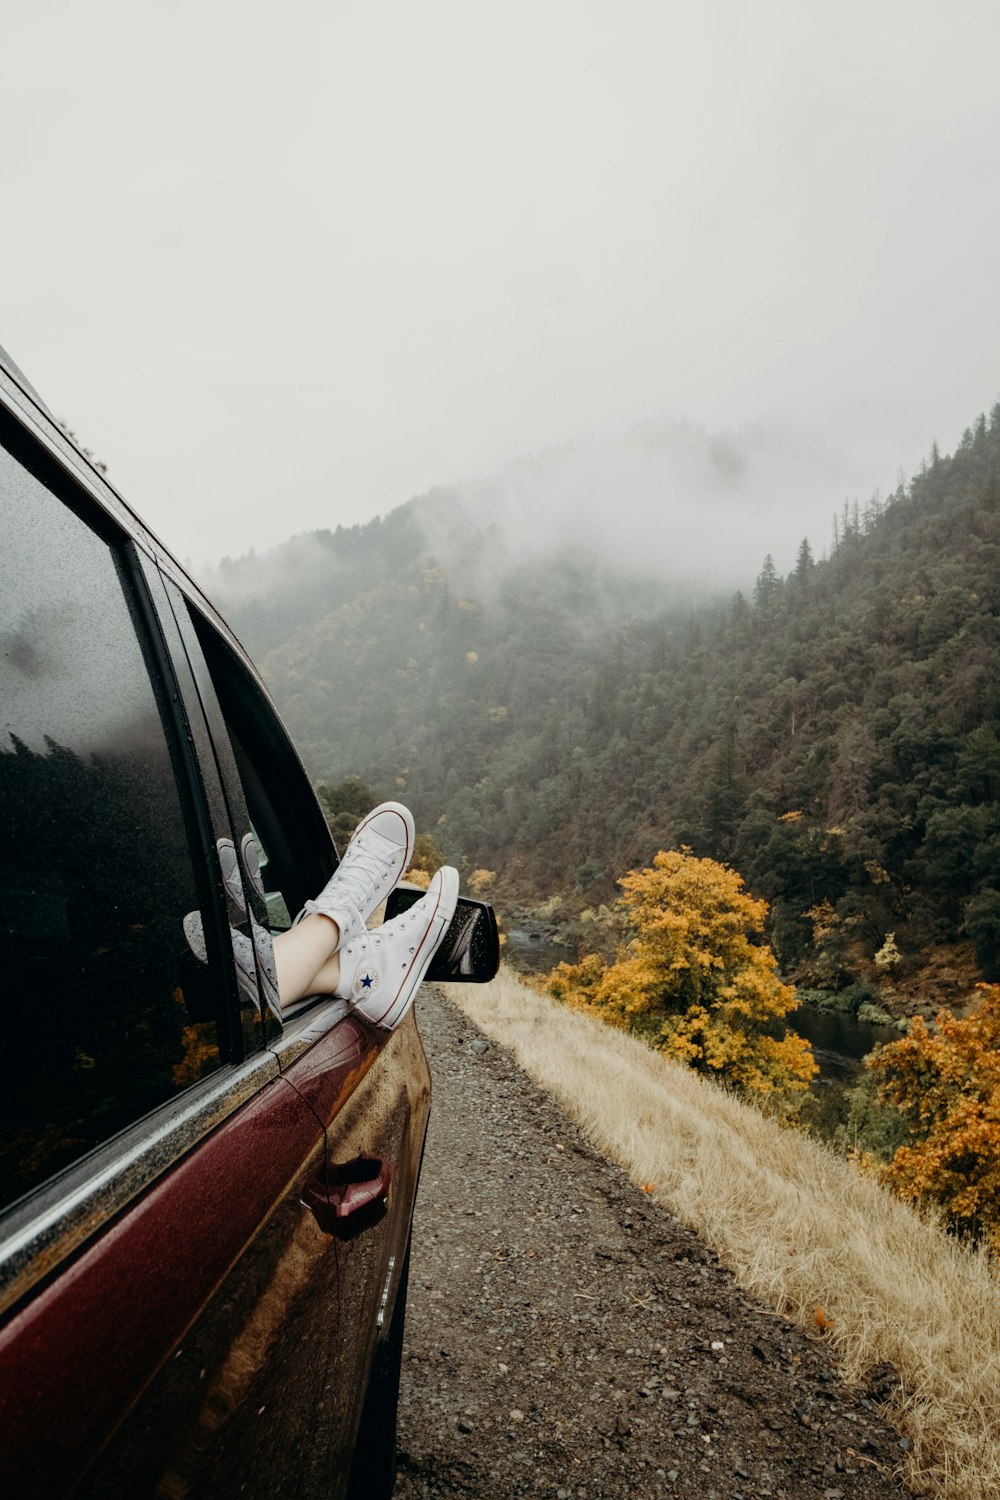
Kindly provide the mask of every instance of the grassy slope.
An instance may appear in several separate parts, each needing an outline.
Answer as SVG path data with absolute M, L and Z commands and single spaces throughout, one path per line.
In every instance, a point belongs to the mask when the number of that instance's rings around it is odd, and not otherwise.
M 909 1480 L 916 1487 L 956 1500 L 986 1500 L 1000 1493 L 1000 1302 L 997 1276 L 984 1256 L 964 1247 L 810 1138 L 780 1126 L 722 1089 L 658 1055 L 634 1038 L 540 997 L 505 968 L 491 986 L 452 986 L 447 992 L 485 1033 L 511 1050 L 528 1073 L 554 1095 L 597 1145 L 722 1256 L 743 1286 L 784 1316 L 815 1330 L 817 1306 L 828 1315 L 844 1378 L 855 1382 L 873 1365 L 890 1360 L 900 1373 L 903 1391 L 886 1414 L 913 1442 Z

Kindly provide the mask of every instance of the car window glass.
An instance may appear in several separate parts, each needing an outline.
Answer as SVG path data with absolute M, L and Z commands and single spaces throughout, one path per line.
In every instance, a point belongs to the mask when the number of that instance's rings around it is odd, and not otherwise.
M 219 1065 L 216 1022 L 188 1005 L 203 973 L 186 936 L 202 925 L 195 875 L 174 763 L 117 550 L 70 509 L 12 452 L 0 446 L 0 523 L 3 527 L 0 606 L 0 819 L 6 835 L 0 854 L 0 955 L 4 978 L 5 1079 L 0 1094 L 0 1174 L 4 1202 L 20 1195 Z
M 254 883 L 255 859 L 248 865 L 243 848 L 251 838 L 249 820 L 241 793 L 233 795 L 239 779 L 226 771 L 228 744 L 217 706 L 209 701 L 198 678 L 200 651 L 187 624 L 186 605 L 175 584 L 166 580 L 151 559 L 142 561 L 143 576 L 170 654 L 182 700 L 187 705 L 186 726 L 205 794 L 205 809 L 211 823 L 226 914 L 221 946 L 234 960 L 237 985 L 239 1039 L 234 1038 L 235 1049 L 243 1058 L 264 1046 L 271 1023 L 269 1011 L 278 1019 L 280 1012 L 272 947 L 263 902 Z
M 274 932 L 285 930 L 308 898 L 317 894 L 334 869 L 336 857 L 328 829 L 311 786 L 284 729 L 253 676 L 208 623 L 192 612 L 191 616 L 233 754 L 232 771 L 238 776 L 249 815 L 269 925 Z

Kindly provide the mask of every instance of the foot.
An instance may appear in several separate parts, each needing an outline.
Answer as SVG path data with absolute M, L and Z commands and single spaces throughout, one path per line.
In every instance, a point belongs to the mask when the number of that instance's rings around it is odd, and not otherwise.
M 456 869 L 445 866 L 433 877 L 426 894 L 409 909 L 373 932 L 365 931 L 340 950 L 340 979 L 335 992 L 338 998 L 347 999 L 362 1016 L 375 1025 L 392 1031 L 405 1017 L 420 983 L 450 924 L 458 902 L 459 878 Z
M 304 913 L 317 912 L 335 921 L 340 931 L 338 947 L 342 949 L 365 930 L 368 919 L 396 885 L 406 870 L 413 851 L 414 823 L 411 813 L 399 803 L 387 802 L 375 808 L 357 827 L 338 868 L 317 899 L 306 903 Z

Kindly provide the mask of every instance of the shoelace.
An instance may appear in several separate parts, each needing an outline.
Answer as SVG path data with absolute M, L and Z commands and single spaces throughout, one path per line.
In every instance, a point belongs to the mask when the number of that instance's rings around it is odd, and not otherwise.
M 352 841 L 349 851 L 350 859 L 345 858 L 344 865 L 336 873 L 334 877 L 353 899 L 355 904 L 360 907 L 370 898 L 372 884 L 377 888 L 392 872 L 396 863 L 396 856 L 383 855 L 373 848 L 368 847 L 363 834 Z
M 352 957 L 355 952 L 363 954 L 373 947 L 381 947 L 383 940 L 383 934 L 378 932 L 373 933 L 368 932 L 348 944 L 344 950 L 345 957 Z M 404 931 L 412 925 L 413 908 L 401 914 L 388 925 L 392 928 L 393 936 Z M 416 948 L 415 944 L 409 946 L 408 951 L 410 955 L 415 954 Z M 407 968 L 405 960 L 402 967 Z

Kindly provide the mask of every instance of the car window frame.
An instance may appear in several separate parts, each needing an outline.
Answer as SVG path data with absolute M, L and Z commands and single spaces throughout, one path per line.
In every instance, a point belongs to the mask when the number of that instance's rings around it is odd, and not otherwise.
M 276 844 L 289 844 L 287 828 L 300 829 L 304 857 L 282 853 L 281 863 L 294 864 L 291 918 L 325 884 L 339 864 L 339 855 L 313 786 L 293 742 L 253 664 L 182 592 L 191 634 L 211 691 L 202 694 L 215 737 L 226 746 L 225 763 L 220 766 L 224 782 L 230 774 L 237 780 L 245 808 L 248 801 L 246 781 L 232 737 L 236 735 L 270 813 L 268 819 L 272 858 L 278 852 Z M 224 695 L 236 712 L 227 713 Z M 221 693 L 219 676 L 229 679 Z M 254 740 L 253 752 L 246 748 Z M 250 734 L 245 729 L 252 720 Z
M 42 407 L 26 412 L 23 400 L 11 400 L 10 381 L 0 368 L 0 416 L 18 461 L 23 456 L 29 472 L 51 471 L 51 487 L 58 498 L 113 549 L 126 586 L 125 596 L 158 705 L 167 707 L 172 723 L 164 731 L 189 836 L 193 878 L 204 909 L 214 917 L 205 936 L 216 984 L 220 1063 L 207 1077 L 187 1086 L 0 1210 L 0 1317 L 5 1318 L 85 1244 L 96 1238 L 117 1216 L 205 1137 L 281 1074 L 274 1054 L 263 1045 L 246 1050 L 240 1033 L 238 992 L 230 944 L 220 936 L 228 928 L 215 843 L 226 831 L 213 824 L 206 778 L 218 773 L 210 761 L 200 765 L 194 757 L 195 742 L 208 734 L 190 694 L 182 695 L 178 669 L 148 586 L 148 565 L 155 555 L 132 516 L 117 503 L 109 505 L 93 472 L 67 462 L 66 442 Z
M 226 838 L 238 849 L 243 833 L 249 825 L 246 809 L 229 776 L 224 773 L 225 751 L 197 675 L 197 666 L 176 613 L 175 590 L 150 556 L 139 559 L 159 631 L 167 646 L 177 688 L 177 711 L 188 732 L 187 747 L 192 758 L 192 772 L 203 788 L 211 826 L 204 834 L 204 853 L 212 871 L 217 899 L 213 905 L 215 950 L 225 952 L 232 969 L 230 926 L 246 926 L 246 912 L 252 908 L 254 897 L 239 865 L 231 878 L 239 878 L 243 898 L 237 902 L 222 877 L 218 853 L 218 837 Z M 244 1056 L 265 1046 L 269 1034 L 281 1022 L 268 1007 L 258 971 L 256 975 L 256 1017 L 250 1015 L 237 994 L 228 995 L 236 1021 L 231 1040 L 235 1056 Z
M 211 662 L 202 646 L 206 632 L 224 661 L 222 671 L 233 673 L 236 693 L 252 703 L 256 731 L 264 724 L 265 756 L 272 760 L 270 770 L 288 774 L 286 789 L 296 787 L 284 808 L 277 806 L 258 764 L 248 755 L 280 829 L 293 824 L 311 829 L 312 885 L 308 872 L 295 870 L 301 882 L 293 902 L 304 901 L 311 890 L 319 890 L 339 864 L 338 851 L 314 789 L 293 742 L 255 668 L 231 633 L 223 631 L 175 579 L 177 608 L 185 615 L 180 622 L 185 643 L 194 643 L 189 653 L 205 713 L 220 750 L 220 773 L 225 784 L 233 777 L 237 785 L 231 801 L 238 802 L 251 826 L 244 779 L 230 735 L 230 726 L 218 689 L 219 658 Z M 352 1013 L 348 1002 L 329 995 L 309 996 L 282 1011 L 280 1029 L 270 1032 L 269 1043 L 284 1070 Z M 389 1033 L 373 1032 L 376 1048 L 380 1050 L 388 1039 Z M 267 914 L 262 918 L 271 927 Z

